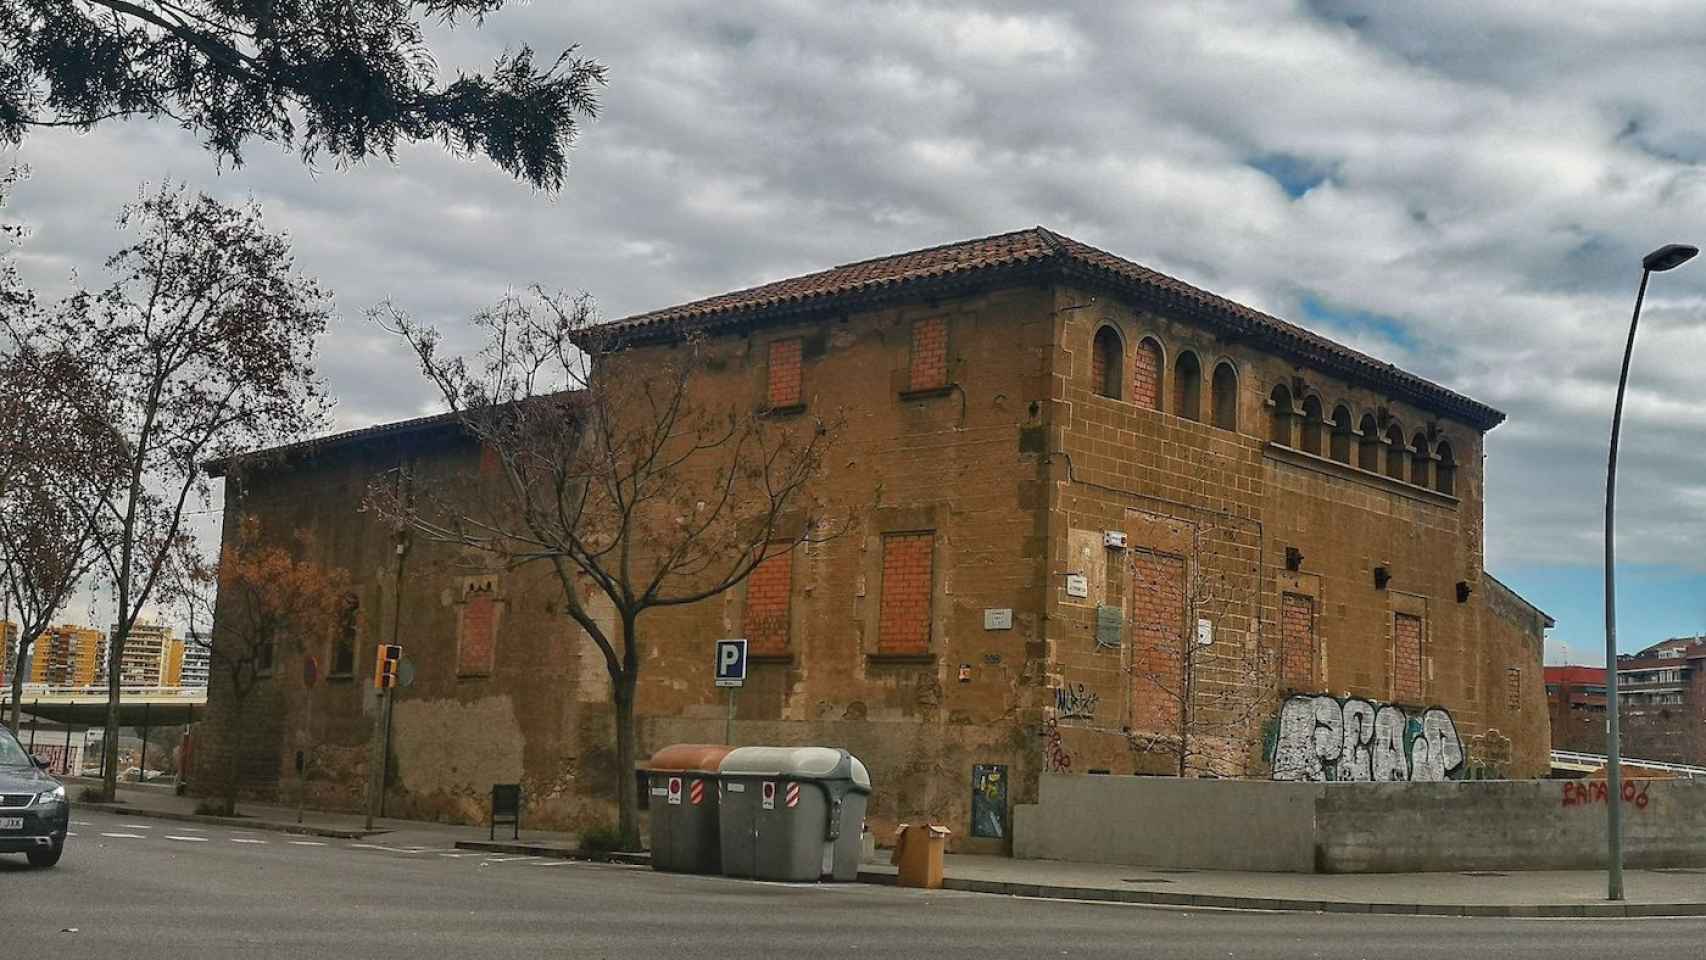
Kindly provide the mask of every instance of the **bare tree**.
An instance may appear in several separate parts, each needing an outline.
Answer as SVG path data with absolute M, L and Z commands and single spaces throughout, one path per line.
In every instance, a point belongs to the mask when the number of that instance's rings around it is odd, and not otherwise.
M 1274 699 L 1274 657 L 1257 642 L 1235 643 L 1214 635 L 1215 625 L 1223 623 L 1228 613 L 1247 604 L 1252 591 L 1239 587 L 1220 548 L 1226 544 L 1222 531 L 1212 525 L 1192 524 L 1189 556 L 1183 559 L 1183 578 L 1176 582 L 1146 572 L 1135 551 L 1129 558 L 1134 592 L 1152 597 L 1177 596 L 1181 615 L 1178 626 L 1140 637 L 1134 629 L 1132 661 L 1127 668 L 1133 676 L 1141 711 L 1144 700 L 1162 707 L 1153 712 L 1170 720 L 1170 729 L 1135 723 L 1125 731 L 1129 747 L 1136 753 L 1171 755 L 1177 776 L 1238 776 L 1244 772 L 1244 759 L 1235 745 L 1244 742 Z M 1210 632 L 1199 636 L 1198 624 L 1207 621 Z M 1252 610 L 1251 625 L 1259 621 Z
M 177 587 L 173 591 L 187 614 L 190 642 L 208 651 L 211 683 L 221 688 L 220 704 L 226 763 L 221 782 L 222 814 L 234 815 L 241 781 L 242 739 L 247 726 L 246 707 L 259 681 L 270 673 L 281 656 L 302 645 L 304 639 L 329 636 L 344 616 L 350 584 L 348 574 L 292 555 L 312 555 L 312 545 L 306 533 L 268 541 L 257 518 L 245 517 L 239 521 L 236 539 L 223 545 L 217 562 L 210 564 L 193 555 L 182 557 L 175 565 Z
M 105 263 L 115 281 L 101 292 L 78 291 L 31 330 L 32 338 L 91 363 L 115 402 L 113 422 L 120 478 L 104 504 L 106 534 L 98 538 L 102 575 L 110 582 L 118 610 L 109 645 L 105 794 L 110 799 L 116 784 L 121 663 L 129 631 L 151 600 L 186 534 L 183 523 L 192 506 L 206 503 L 209 490 L 201 465 L 208 460 L 293 441 L 324 425 L 328 406 L 313 368 L 314 350 L 329 316 L 320 287 L 296 271 L 287 237 L 266 231 L 257 205 L 233 207 L 167 186 L 127 208 L 119 223 L 140 235 Z
M 34 640 L 48 628 L 94 564 L 104 518 L 100 507 L 117 482 L 115 437 L 111 429 L 112 401 L 86 359 L 63 350 L 42 349 L 21 334 L 34 316 L 33 298 L 22 287 L 9 287 L 19 293 L 5 295 L 9 305 L 0 326 L 0 466 L 0 567 L 7 620 L 14 608 L 19 614 L 19 630 L 10 666 L 11 706 L 7 722 L 14 732 L 18 730 L 25 666 Z
M 641 617 L 649 610 L 697 603 L 735 587 L 765 560 L 841 532 L 810 490 L 840 429 L 839 419 L 770 420 L 751 406 L 699 389 L 707 373 L 708 345 L 683 330 L 672 347 L 639 351 L 626 348 L 619 329 L 597 323 L 589 299 L 550 295 L 536 288 L 525 296 L 511 296 L 472 320 L 486 344 L 473 362 L 441 356 L 438 334 L 388 307 L 380 320 L 406 340 L 464 429 L 495 467 L 491 496 L 458 496 L 454 486 L 388 478 L 371 487 L 370 503 L 428 540 L 472 549 L 498 569 L 546 565 L 560 588 L 567 613 L 603 655 L 614 701 L 620 834 L 629 849 L 638 844 L 638 807 L 631 781 L 636 763 L 635 697 L 645 641 Z M 607 598 L 616 622 L 612 630 L 588 605 L 595 593 Z

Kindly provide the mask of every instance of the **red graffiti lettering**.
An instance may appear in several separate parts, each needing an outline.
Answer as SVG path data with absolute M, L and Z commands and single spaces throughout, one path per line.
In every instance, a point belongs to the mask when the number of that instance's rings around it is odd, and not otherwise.
M 1588 781 L 1565 781 L 1562 786 L 1562 807 L 1573 807 L 1607 803 L 1609 794 L 1606 783 L 1601 780 Z M 1620 794 L 1623 801 L 1643 810 L 1647 807 L 1650 782 L 1631 780 L 1624 784 Z

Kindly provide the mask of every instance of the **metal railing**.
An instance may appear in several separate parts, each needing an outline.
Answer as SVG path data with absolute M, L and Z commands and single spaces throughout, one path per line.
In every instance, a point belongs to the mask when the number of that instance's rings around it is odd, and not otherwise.
M 1606 756 L 1576 752 L 1555 750 L 1551 752 L 1552 766 L 1577 767 L 1590 770 L 1605 766 L 1607 760 Z M 1622 757 L 1619 762 L 1624 766 L 1632 766 L 1678 773 L 1689 777 L 1706 776 L 1706 767 Z
M 91 686 L 56 686 L 45 684 L 26 683 L 22 687 L 21 702 L 42 700 L 57 701 L 81 701 L 106 700 L 110 690 L 105 685 Z M 122 700 L 156 700 L 205 701 L 208 689 L 203 686 L 139 686 L 125 685 L 120 688 Z M 0 703 L 10 703 L 11 692 L 9 686 L 0 689 Z

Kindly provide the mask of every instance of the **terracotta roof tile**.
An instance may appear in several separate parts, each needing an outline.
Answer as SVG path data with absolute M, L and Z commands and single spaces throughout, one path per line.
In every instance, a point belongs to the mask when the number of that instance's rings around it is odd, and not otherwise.
M 1486 430 L 1503 421 L 1504 415 L 1495 409 L 1291 323 L 1217 295 L 1105 251 L 1039 227 L 861 261 L 612 321 L 607 329 L 619 340 L 669 339 L 689 329 L 713 329 L 730 323 L 753 322 L 861 302 L 902 296 L 912 288 L 974 281 L 979 274 L 1020 270 L 1034 270 L 1101 284 L 1171 303 L 1201 321 L 1263 341 L 1282 352 L 1353 381 L 1400 393 L 1424 406 L 1440 407 Z

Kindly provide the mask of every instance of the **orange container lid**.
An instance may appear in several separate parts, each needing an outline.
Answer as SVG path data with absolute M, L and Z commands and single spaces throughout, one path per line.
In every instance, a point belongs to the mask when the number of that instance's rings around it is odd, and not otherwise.
M 735 748 L 726 745 L 688 744 L 675 744 L 658 750 L 646 765 L 646 769 L 661 771 L 688 771 L 716 773 L 724 757 Z

